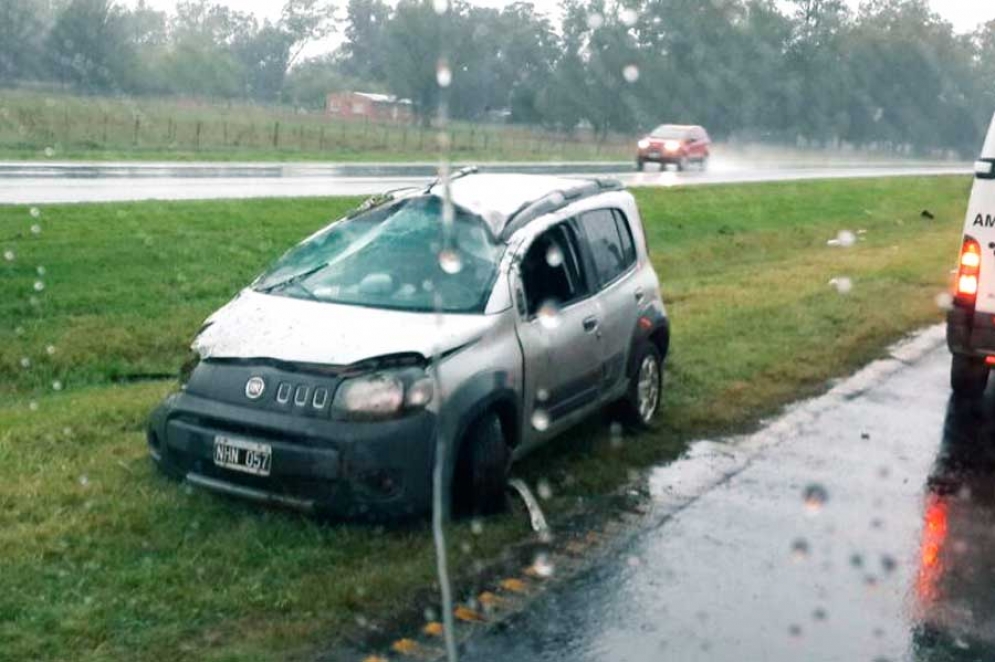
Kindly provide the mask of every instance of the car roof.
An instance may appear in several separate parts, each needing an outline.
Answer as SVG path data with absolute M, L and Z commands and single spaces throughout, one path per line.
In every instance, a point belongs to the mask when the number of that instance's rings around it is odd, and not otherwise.
M 590 185 L 592 179 L 525 174 L 489 173 L 474 173 L 452 179 L 450 183 L 450 194 L 454 204 L 480 216 L 487 222 L 495 236 L 500 236 L 506 225 L 514 214 L 551 193 L 568 191 Z M 430 191 L 431 195 L 443 196 L 442 184 L 435 184 Z

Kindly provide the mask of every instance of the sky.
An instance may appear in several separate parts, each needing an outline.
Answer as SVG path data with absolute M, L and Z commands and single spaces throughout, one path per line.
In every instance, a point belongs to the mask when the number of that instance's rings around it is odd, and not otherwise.
M 958 32 L 968 32 L 974 30 L 978 25 L 995 19 L 995 0 L 929 0 L 933 10 L 952 23 Z M 285 0 L 213 0 L 239 10 L 254 13 L 261 19 L 277 20 Z M 340 37 L 333 36 L 320 44 L 312 44 L 303 55 L 308 56 L 331 50 L 338 44 Z M 560 0 L 532 0 L 534 5 L 541 11 L 550 14 L 556 14 Z M 146 0 L 147 4 L 158 9 L 172 11 L 178 0 Z M 515 0 L 470 0 L 471 4 L 501 8 Z M 335 5 L 343 8 L 346 4 L 345 0 L 333 1 Z M 856 9 L 861 0 L 846 0 Z M 136 5 L 138 0 L 125 0 L 125 4 Z

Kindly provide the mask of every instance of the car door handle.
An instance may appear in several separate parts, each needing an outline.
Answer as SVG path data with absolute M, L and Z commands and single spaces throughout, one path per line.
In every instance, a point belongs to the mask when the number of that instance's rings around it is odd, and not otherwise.
M 641 289 L 637 289 L 634 294 L 635 299 L 637 303 L 641 303 L 644 299 L 645 298 L 645 294 L 643 290 Z
M 594 332 L 598 327 L 598 322 L 597 318 L 593 317 L 587 317 L 583 322 L 583 327 L 586 332 Z

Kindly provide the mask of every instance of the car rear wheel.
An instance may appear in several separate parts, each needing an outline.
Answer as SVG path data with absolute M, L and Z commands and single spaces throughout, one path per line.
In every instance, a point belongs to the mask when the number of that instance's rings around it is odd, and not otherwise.
M 959 395 L 980 395 L 985 389 L 988 381 L 989 369 L 983 360 L 978 358 L 959 355 L 954 355 L 952 360 L 951 377 L 951 385 L 954 392 Z
M 656 416 L 660 408 L 663 391 L 663 364 L 661 354 L 654 344 L 648 342 L 640 346 L 636 360 L 636 367 L 631 377 L 627 394 L 619 404 L 624 423 L 629 429 L 638 431 L 652 428 Z
M 677 171 L 682 172 L 687 171 L 689 167 L 689 161 L 686 157 L 682 157 L 677 163 Z
M 700 170 L 704 172 L 708 169 L 709 162 L 709 158 L 710 157 L 706 156 L 700 160 L 699 164 Z
M 495 413 L 491 412 L 481 417 L 472 425 L 462 443 L 457 463 L 454 490 L 454 503 L 456 515 L 490 515 L 503 511 L 506 506 L 506 487 L 510 458 L 509 450 L 503 434 L 500 420 Z

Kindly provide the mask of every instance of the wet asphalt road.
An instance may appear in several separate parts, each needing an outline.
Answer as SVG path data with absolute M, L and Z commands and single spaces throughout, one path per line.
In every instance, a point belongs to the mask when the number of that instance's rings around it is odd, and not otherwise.
M 948 384 L 949 358 L 940 328 L 934 328 L 819 398 L 800 405 L 758 433 L 728 442 L 699 442 L 685 458 L 656 472 L 650 481 L 656 504 L 650 527 L 634 536 L 614 558 L 548 589 L 531 608 L 467 642 L 460 660 L 469 661 L 772 661 L 995 661 L 995 393 L 982 403 L 951 400 Z
M 436 175 L 436 164 L 152 163 L 0 162 L 0 204 L 30 204 L 116 201 L 367 195 L 394 188 L 423 185 Z M 629 186 L 680 186 L 720 183 L 861 177 L 945 174 L 964 174 L 970 171 L 968 165 L 885 164 L 795 162 L 788 164 L 759 164 L 715 157 L 707 173 L 694 170 L 682 173 L 653 171 L 637 173 L 631 163 L 483 164 L 481 168 L 491 172 L 510 171 L 567 175 L 572 174 L 617 177 Z

